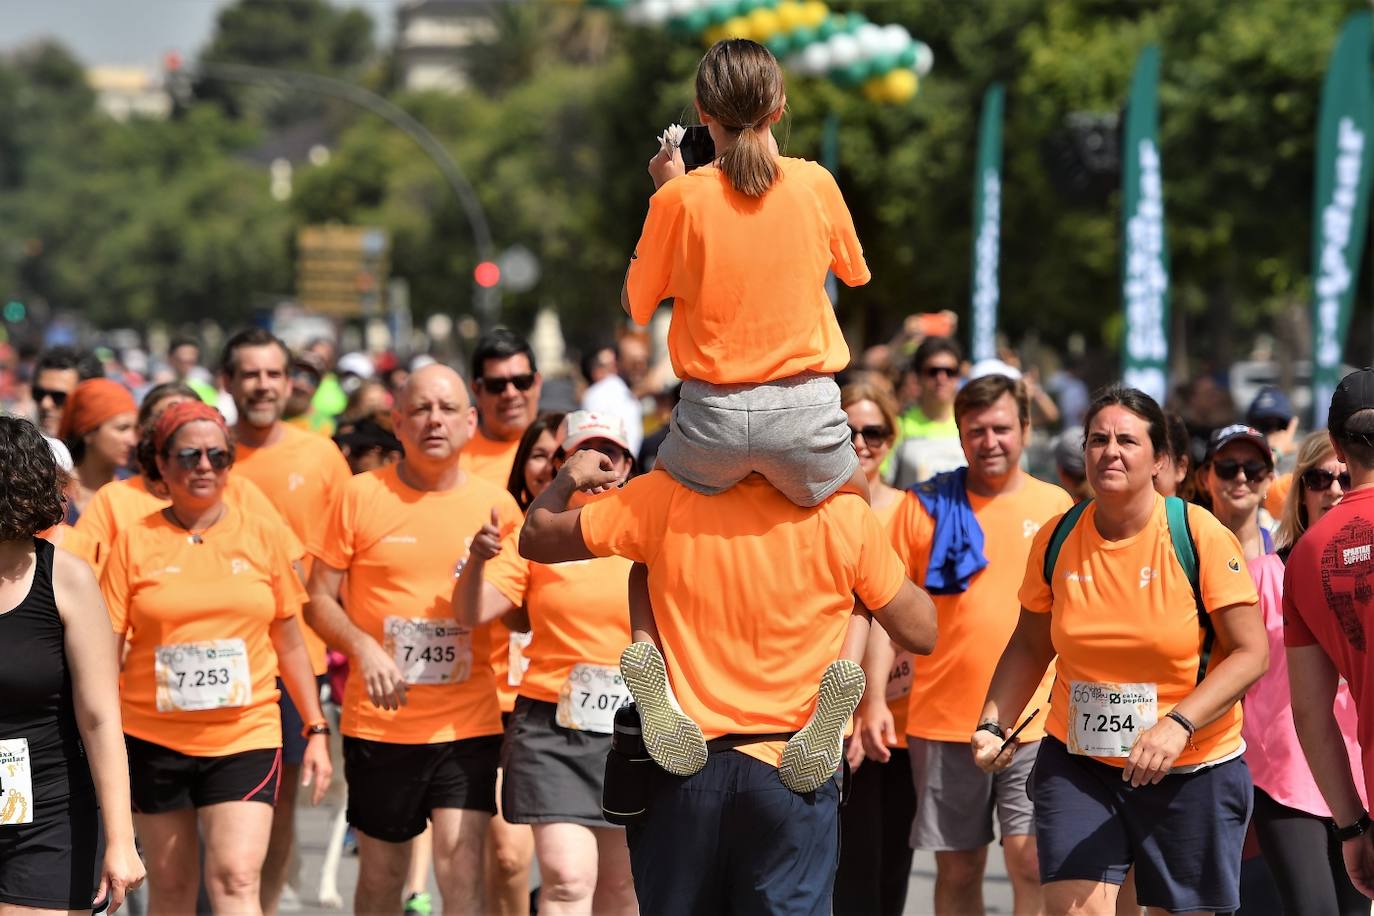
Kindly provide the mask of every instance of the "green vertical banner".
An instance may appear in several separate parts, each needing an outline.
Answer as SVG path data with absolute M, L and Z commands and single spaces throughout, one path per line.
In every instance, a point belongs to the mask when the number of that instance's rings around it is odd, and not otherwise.
M 838 181 L 839 171 L 839 136 L 840 118 L 838 113 L 832 111 L 824 120 L 821 144 L 821 163 Z M 825 283 L 826 292 L 833 307 L 837 306 L 839 295 L 839 284 L 833 273 L 828 272 Z
M 1125 324 L 1122 359 L 1122 378 L 1126 385 L 1140 389 L 1162 403 L 1167 395 L 1169 344 L 1169 261 L 1166 241 L 1161 166 L 1158 139 L 1158 85 L 1161 56 L 1157 45 L 1145 46 L 1137 60 L 1127 107 L 1122 167 L 1123 252 L 1122 283 Z
M 996 358 L 996 344 L 997 316 L 1000 294 L 998 273 L 1000 244 L 1002 140 L 1004 90 L 1001 84 L 995 83 L 985 91 L 979 131 L 977 166 L 974 180 L 973 233 L 971 301 L 971 353 L 974 361 Z
M 1324 83 L 1316 145 L 1314 205 L 1312 235 L 1313 286 L 1313 427 L 1325 427 L 1330 400 L 1339 377 L 1357 282 L 1368 217 L 1374 111 L 1371 107 L 1371 13 L 1358 11 L 1346 20 L 1330 61 Z

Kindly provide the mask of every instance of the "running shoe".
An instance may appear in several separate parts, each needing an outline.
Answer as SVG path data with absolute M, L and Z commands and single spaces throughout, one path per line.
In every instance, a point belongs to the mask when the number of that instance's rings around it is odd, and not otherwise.
M 656 646 L 648 642 L 635 642 L 625 649 L 620 658 L 620 670 L 639 710 L 644 742 L 650 756 L 662 769 L 679 776 L 691 776 L 705 767 L 708 750 L 701 728 L 681 710 L 671 691 L 663 658 Z
M 430 894 L 426 892 L 417 892 L 409 895 L 404 902 L 403 912 L 409 914 L 418 914 L 418 916 L 430 916 L 432 909 L 432 903 Z
M 864 692 L 865 678 L 862 668 L 853 661 L 840 659 L 828 666 L 821 680 L 816 707 L 805 725 L 786 744 L 779 765 L 779 778 L 788 788 L 800 794 L 814 792 L 836 773 L 843 753 L 843 737 L 846 726 Z

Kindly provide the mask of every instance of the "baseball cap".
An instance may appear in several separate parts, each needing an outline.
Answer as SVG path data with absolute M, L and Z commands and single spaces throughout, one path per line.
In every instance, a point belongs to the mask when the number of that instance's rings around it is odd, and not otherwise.
M 624 420 L 619 416 L 582 410 L 577 410 L 568 414 L 562 425 L 562 448 L 565 453 L 570 455 L 587 442 L 596 439 L 607 440 L 631 452 Z
M 1374 368 L 1366 367 L 1346 375 L 1337 386 L 1331 398 L 1328 416 L 1328 429 L 1340 437 L 1345 435 L 1345 425 L 1351 416 L 1363 410 L 1374 409 Z
M 340 357 L 336 364 L 336 371 L 338 375 L 351 374 L 367 380 L 374 375 L 374 366 L 372 361 L 366 354 L 359 352 L 352 352 Z
M 998 358 L 988 358 L 976 362 L 970 369 L 968 376 L 968 381 L 972 381 L 978 378 L 991 375 L 1002 375 L 1015 381 L 1022 379 L 1022 371 Z
M 1053 454 L 1057 466 L 1066 473 L 1076 478 L 1084 477 L 1086 473 L 1084 449 L 1084 429 L 1080 425 L 1064 429 L 1053 443 Z
M 1272 450 L 1263 434 L 1246 424 L 1235 424 L 1214 431 L 1210 436 L 1205 455 L 1204 462 L 1210 461 L 1221 449 L 1234 442 L 1247 442 L 1255 446 L 1271 470 L 1274 466 Z
M 74 472 L 74 464 L 71 453 L 65 443 L 59 439 L 45 435 L 43 436 L 51 450 L 55 461 L 59 469 L 68 475 Z
M 1282 390 L 1274 386 L 1264 386 L 1252 401 L 1246 413 L 1246 423 L 1252 426 L 1259 426 L 1265 420 L 1280 420 L 1285 423 L 1290 422 L 1295 415 L 1291 401 Z

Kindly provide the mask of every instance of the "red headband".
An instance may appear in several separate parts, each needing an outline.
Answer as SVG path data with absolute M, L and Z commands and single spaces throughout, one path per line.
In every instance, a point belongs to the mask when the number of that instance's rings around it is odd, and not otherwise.
M 160 454 L 179 429 L 192 422 L 205 421 L 214 423 L 224 433 L 227 443 L 228 437 L 227 426 L 223 417 L 218 410 L 199 400 L 187 400 L 176 403 L 162 411 L 157 417 L 154 428 L 154 449 Z

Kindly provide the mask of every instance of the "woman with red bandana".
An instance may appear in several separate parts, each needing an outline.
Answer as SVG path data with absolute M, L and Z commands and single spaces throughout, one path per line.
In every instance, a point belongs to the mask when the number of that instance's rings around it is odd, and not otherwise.
M 222 416 L 208 404 L 186 401 L 166 409 L 157 419 L 153 435 L 155 461 L 143 474 L 164 484 L 172 502 L 119 533 L 104 569 L 102 587 L 116 635 L 129 644 L 121 686 L 124 729 L 129 754 L 136 830 L 148 854 L 150 912 L 193 912 L 200 874 L 198 846 L 204 841 L 204 875 L 214 911 L 259 913 L 259 877 L 266 853 L 281 764 L 282 739 L 276 682 L 278 674 L 303 717 L 310 737 L 302 767 L 302 784 L 314 786 L 314 802 L 320 801 L 332 773 L 327 746 L 328 727 L 320 709 L 314 679 L 296 618 L 306 597 L 292 563 L 293 548 L 279 523 L 262 521 L 222 499 L 235 449 Z

